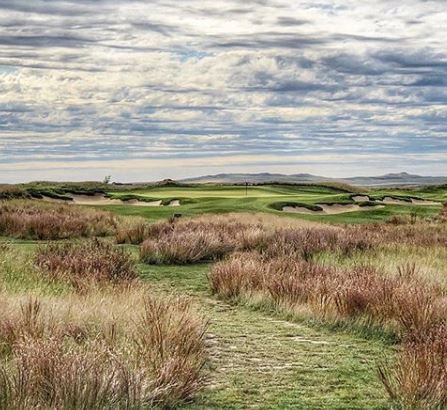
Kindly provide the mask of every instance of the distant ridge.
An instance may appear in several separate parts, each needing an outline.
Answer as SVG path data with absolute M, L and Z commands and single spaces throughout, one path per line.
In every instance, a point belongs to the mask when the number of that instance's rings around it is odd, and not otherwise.
M 360 186 L 402 186 L 447 184 L 447 177 L 419 176 L 421 175 L 410 174 L 406 172 L 396 173 L 389 173 L 384 175 L 371 177 L 363 176 L 344 178 L 332 178 L 304 173 L 290 174 L 290 175 L 275 173 L 224 173 L 184 179 L 178 182 L 187 183 L 204 183 L 233 184 L 249 182 L 250 183 L 320 183 L 331 182 L 342 183 Z

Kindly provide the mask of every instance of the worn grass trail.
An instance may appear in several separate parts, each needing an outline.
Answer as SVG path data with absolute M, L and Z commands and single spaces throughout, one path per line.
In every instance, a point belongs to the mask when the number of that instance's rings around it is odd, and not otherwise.
M 242 306 L 233 306 L 218 300 L 208 293 L 206 280 L 207 265 L 196 265 L 187 267 L 171 266 L 141 266 L 142 273 L 159 291 L 175 290 L 191 295 L 210 319 L 208 337 L 211 359 L 208 386 L 197 401 L 187 407 L 193 409 L 245 409 L 372 409 L 387 408 L 385 393 L 376 376 L 376 363 L 389 348 L 378 340 L 368 340 L 345 333 L 335 332 L 324 328 L 286 321 L 272 314 Z

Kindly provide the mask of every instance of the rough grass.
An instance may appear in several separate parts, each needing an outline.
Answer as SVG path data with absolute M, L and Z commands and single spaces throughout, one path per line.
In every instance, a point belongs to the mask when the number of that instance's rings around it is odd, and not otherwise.
M 158 223 L 150 226 L 148 237 L 142 244 L 140 250 L 140 257 L 143 262 L 151 264 L 182 264 L 210 260 L 216 260 L 233 251 L 255 248 L 262 245 L 266 238 L 266 231 L 261 225 L 252 225 L 230 220 L 225 223 L 219 222 L 185 221 L 181 221 Z
M 116 247 L 108 242 L 95 239 L 87 241 L 79 242 L 55 243 L 39 247 L 36 253 L 35 260 L 35 264 L 52 280 L 57 280 L 68 281 L 76 290 L 82 290 L 90 285 L 95 284 L 107 283 L 118 284 L 129 283 L 137 278 L 137 273 L 134 261 L 131 254 L 127 251 Z
M 203 385 L 202 371 L 206 358 L 204 339 L 205 322 L 196 312 L 189 301 L 173 296 L 160 298 L 152 295 L 149 289 L 140 287 L 128 287 L 120 290 L 101 290 L 84 295 L 65 297 L 39 297 L 31 299 L 27 296 L 2 294 L 0 308 L 0 353 L 3 359 L 0 369 L 0 407 L 9 409 L 36 408 L 70 408 L 74 409 L 101 408 L 145 408 L 153 406 L 174 407 L 180 403 L 191 399 Z
M 447 330 L 445 324 L 443 324 L 412 335 L 400 346 L 396 363 L 383 363 L 379 368 L 379 375 L 390 397 L 394 403 L 405 409 L 442 409 L 447 407 Z
M 36 239 L 45 240 L 62 239 L 82 237 L 104 236 L 113 234 L 116 226 L 116 219 L 109 213 L 102 211 L 98 211 L 72 206 L 33 201 L 4 201 L 0 203 L 0 235 L 24 239 Z
M 370 267 L 359 267 L 351 271 L 344 271 L 285 256 L 273 258 L 254 253 L 242 253 L 234 256 L 215 265 L 209 275 L 210 286 L 213 293 L 223 298 L 237 300 L 252 299 L 270 303 L 277 309 L 302 316 L 304 311 L 308 317 L 331 322 L 345 321 L 350 324 L 355 321 L 364 326 L 381 326 L 399 334 L 412 332 L 416 329 L 426 329 L 442 321 L 446 311 L 442 291 L 439 287 L 425 283 L 408 267 L 401 270 L 399 274 L 391 277 L 385 276 Z

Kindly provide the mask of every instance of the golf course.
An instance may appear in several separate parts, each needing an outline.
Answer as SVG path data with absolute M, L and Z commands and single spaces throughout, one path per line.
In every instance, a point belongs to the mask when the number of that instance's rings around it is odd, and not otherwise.
M 4 362 L 0 384 L 0 408 L 12 408 L 13 403 L 69 408 L 71 397 L 96 408 L 128 408 L 236 409 L 348 409 L 427 408 L 446 399 L 441 391 L 434 390 L 426 372 L 439 375 L 442 384 L 445 372 L 436 364 L 443 335 L 444 297 L 447 287 L 446 214 L 447 186 L 377 189 L 328 184 L 186 185 L 171 182 L 149 185 L 119 185 L 95 183 L 39 183 L 0 187 L 0 282 L 3 301 L 0 323 L 0 353 Z M 34 375 L 27 390 L 17 384 L 24 371 Z M 415 328 L 432 336 L 415 343 Z M 52 394 L 41 395 L 42 388 Z

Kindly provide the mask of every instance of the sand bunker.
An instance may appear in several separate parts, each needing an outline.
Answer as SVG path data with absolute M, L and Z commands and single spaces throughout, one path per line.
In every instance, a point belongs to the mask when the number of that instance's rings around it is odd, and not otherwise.
M 356 202 L 366 202 L 370 201 L 371 202 L 387 204 L 404 205 L 439 205 L 439 203 L 437 202 L 419 199 L 413 198 L 410 200 L 399 199 L 399 198 L 388 196 L 385 197 L 381 200 L 376 200 L 372 199 L 367 195 L 356 195 L 351 198 Z
M 118 199 L 113 199 L 109 198 L 102 194 L 88 195 L 81 195 L 76 194 L 72 195 L 73 201 L 68 202 L 71 203 L 82 205 L 120 205 L 124 202 Z
M 366 206 L 362 207 L 356 204 L 315 204 L 322 209 L 320 210 L 312 210 L 305 207 L 295 206 L 286 206 L 281 209 L 285 212 L 289 212 L 307 214 L 318 214 L 322 215 L 339 214 L 351 212 L 364 211 L 383 208 L 384 207 L 380 205 L 374 206 Z
M 440 205 L 440 203 L 438 202 L 433 201 L 423 200 L 412 198 L 411 199 L 411 203 L 415 205 Z
M 135 206 L 139 206 L 156 207 L 162 206 L 162 202 L 161 200 L 153 201 L 145 202 L 147 201 L 141 201 L 137 199 L 130 199 L 132 200 L 122 201 L 122 204 L 126 204 Z
M 324 214 L 324 211 L 322 210 L 312 210 L 305 207 L 293 206 L 284 206 L 282 209 L 282 211 L 292 213 L 312 214 Z
M 356 202 L 366 202 L 370 201 L 370 197 L 366 195 L 356 195 L 351 198 Z
M 180 206 L 180 201 L 178 200 L 173 200 L 167 205 L 169 206 L 173 207 L 171 206 L 177 207 L 175 206 Z
M 413 202 L 402 200 L 403 199 L 398 199 L 391 197 L 384 197 L 382 201 L 380 202 L 387 204 L 396 204 L 407 205 L 411 205 L 412 203 Z
M 48 202 L 51 202 L 67 204 L 84 205 L 94 206 L 117 205 L 127 205 L 149 207 L 157 207 L 162 206 L 162 200 L 152 201 L 142 201 L 137 199 L 133 199 L 125 201 L 120 199 L 115 198 L 111 198 L 99 193 L 94 195 L 84 195 L 74 194 L 70 195 L 71 200 L 56 199 L 51 197 L 43 196 L 42 199 Z

